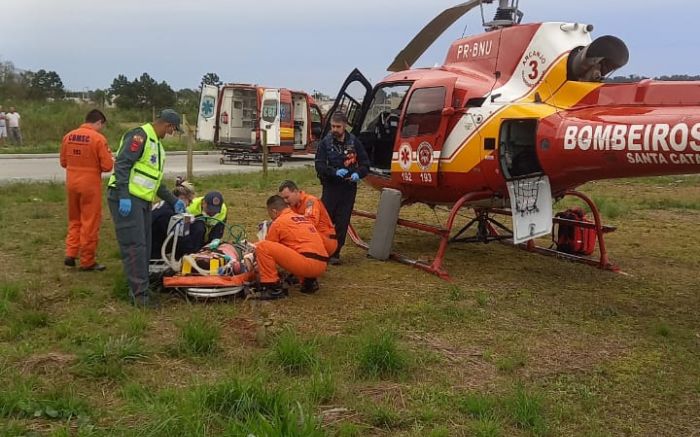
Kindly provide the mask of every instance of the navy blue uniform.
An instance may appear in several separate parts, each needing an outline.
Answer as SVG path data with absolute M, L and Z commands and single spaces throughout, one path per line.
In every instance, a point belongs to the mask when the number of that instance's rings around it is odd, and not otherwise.
M 369 173 L 369 160 L 363 144 L 353 135 L 346 131 L 343 142 L 329 134 L 319 143 L 316 154 L 315 167 L 323 188 L 321 199 L 327 210 L 335 226 L 338 243 L 338 248 L 334 254 L 328 254 L 333 258 L 338 258 L 345 241 L 350 219 L 354 205 L 357 189 L 357 183 L 350 180 L 352 173 L 357 173 L 361 179 Z M 336 171 L 343 168 L 348 169 L 348 174 L 343 178 L 336 176 Z

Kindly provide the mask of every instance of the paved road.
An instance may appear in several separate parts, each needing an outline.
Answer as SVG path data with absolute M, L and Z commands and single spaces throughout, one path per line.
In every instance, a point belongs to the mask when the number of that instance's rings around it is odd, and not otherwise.
M 65 181 L 65 171 L 61 168 L 56 153 L 37 156 L 27 155 L 0 156 L 0 183 L 6 183 L 18 181 Z M 196 154 L 194 158 L 193 169 L 195 175 L 249 172 L 261 171 L 261 164 L 246 165 L 228 164 L 223 165 L 219 164 L 220 154 Z M 167 157 L 165 169 L 167 176 L 186 175 L 186 155 L 171 153 Z M 282 168 L 298 168 L 308 165 L 313 165 L 313 157 L 311 155 L 285 162 Z M 275 164 L 270 164 L 269 168 L 276 168 Z

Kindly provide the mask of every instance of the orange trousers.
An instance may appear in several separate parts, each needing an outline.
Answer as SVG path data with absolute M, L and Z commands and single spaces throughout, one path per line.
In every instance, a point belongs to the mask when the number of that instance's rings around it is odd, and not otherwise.
M 322 275 L 326 271 L 327 262 L 307 257 L 286 246 L 276 242 L 265 240 L 257 243 L 255 252 L 260 276 L 260 282 L 266 284 L 275 283 L 279 281 L 279 277 L 276 266 L 278 265 L 285 270 L 301 279 L 306 278 L 316 278 Z
M 323 243 L 327 253 L 329 254 L 329 256 L 335 253 L 337 249 L 338 245 L 338 241 L 337 238 L 330 238 L 326 235 L 322 235 L 322 237 Z
M 69 174 L 67 184 L 68 210 L 68 231 L 66 239 L 66 256 L 75 258 L 80 257 L 80 266 L 87 267 L 96 264 L 96 253 L 102 216 L 102 204 L 101 181 L 99 176 L 82 174 L 74 175 Z

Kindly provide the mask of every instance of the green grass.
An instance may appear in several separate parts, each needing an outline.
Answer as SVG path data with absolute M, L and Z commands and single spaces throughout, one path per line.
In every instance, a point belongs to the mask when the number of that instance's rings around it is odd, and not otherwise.
M 333 400 L 336 394 L 336 388 L 335 377 L 331 371 L 317 372 L 310 378 L 307 391 L 308 391 L 309 397 L 312 402 L 318 404 L 326 404 Z
M 195 314 L 180 327 L 179 340 L 177 347 L 178 353 L 185 356 L 204 356 L 214 354 L 217 350 L 217 345 L 220 335 L 220 329 L 217 324 L 204 318 L 200 314 Z
M 492 418 L 481 418 L 472 424 L 471 430 L 474 436 L 475 437 L 499 437 L 503 435 L 501 425 L 498 421 Z
M 297 333 L 290 329 L 285 329 L 275 340 L 272 346 L 271 360 L 287 373 L 294 374 L 308 373 L 319 365 L 319 361 L 317 351 L 317 345 L 312 341 L 306 341 L 300 338 Z
M 362 377 L 371 378 L 388 378 L 397 377 L 403 374 L 408 368 L 408 359 L 405 352 L 401 349 L 397 343 L 395 334 L 388 331 L 380 331 L 376 332 L 369 332 L 362 338 L 359 352 L 357 356 L 359 373 Z
M 628 275 L 622 275 L 517 250 L 504 244 L 450 245 L 444 261 L 451 283 L 396 262 L 377 263 L 349 242 L 343 250 L 344 265 L 330 268 L 321 279 L 321 293 L 308 297 L 293 289 L 285 301 L 254 303 L 239 298 L 188 302 L 175 295 L 162 299 L 159 311 L 141 311 L 130 306 L 113 226 L 105 209 L 97 256 L 109 269 L 99 274 L 85 275 L 62 266 L 66 219 L 63 184 L 16 184 L 0 187 L 0 215 L 5 225 L 0 251 L 0 435 L 107 436 L 309 435 L 368 436 L 690 435 L 697 427 L 696 411 L 700 410 L 700 354 L 697 349 L 698 303 L 696 291 L 700 278 L 697 226 L 700 217 L 693 203 L 700 195 L 700 177 L 686 177 L 596 182 L 581 189 L 602 202 L 605 221 L 619 229 L 607 236 L 609 255 Z M 260 174 L 196 177 L 198 191 L 221 190 L 230 206 L 230 220 L 252 234 L 266 214 L 264 202 L 283 179 L 294 179 L 307 191 L 319 196 L 321 189 L 312 170 L 281 170 L 264 179 Z M 397 252 L 428 261 L 439 244 L 433 236 L 399 228 L 394 248 Z M 443 210 L 410 205 L 401 217 L 433 224 L 447 217 Z M 363 185 L 358 192 L 357 209 L 376 209 L 377 194 Z M 357 231 L 368 239 L 373 229 L 372 221 L 352 218 Z
M 80 355 L 77 367 L 78 374 L 99 378 L 104 378 L 118 380 L 126 376 L 127 372 L 125 365 L 146 360 L 147 356 L 138 340 L 134 338 L 123 335 L 119 337 L 97 338 L 85 346 L 87 346 Z
M 546 433 L 547 429 L 544 413 L 543 400 L 540 394 L 526 390 L 522 386 L 518 386 L 513 394 L 505 400 L 504 405 L 505 410 L 512 422 L 518 427 L 529 431 L 536 435 L 542 435 Z
M 0 417 L 20 419 L 25 418 L 39 418 L 47 420 L 68 421 L 75 418 L 84 419 L 91 414 L 89 407 L 83 398 L 76 393 L 74 387 L 68 385 L 52 387 L 42 387 L 34 381 L 28 380 L 14 374 L 12 375 L 3 375 L 4 383 L 3 390 L 0 391 Z
M 498 403 L 496 399 L 491 396 L 475 392 L 470 392 L 456 398 L 456 403 L 457 407 L 460 411 L 465 413 L 476 419 L 487 419 L 496 416 Z

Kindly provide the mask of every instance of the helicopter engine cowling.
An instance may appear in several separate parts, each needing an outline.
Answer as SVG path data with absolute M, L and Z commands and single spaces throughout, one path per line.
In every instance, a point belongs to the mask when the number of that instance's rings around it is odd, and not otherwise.
M 595 82 L 599 82 L 611 72 L 625 65 L 629 59 L 629 52 L 627 47 L 623 41 L 615 36 L 607 35 L 595 39 L 592 43 L 585 47 L 581 46 L 574 49 L 570 52 L 568 62 L 568 79 L 574 81 Z

